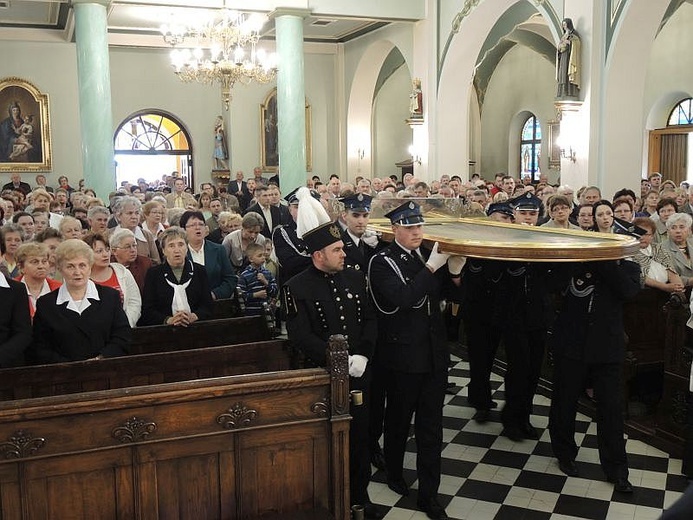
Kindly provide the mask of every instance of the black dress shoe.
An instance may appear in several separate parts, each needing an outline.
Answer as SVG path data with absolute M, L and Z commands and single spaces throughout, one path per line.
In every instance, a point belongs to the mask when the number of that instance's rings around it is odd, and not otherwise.
M 364 514 L 365 518 L 370 519 L 380 520 L 385 516 L 387 512 L 384 507 L 369 502 L 364 505 Z
M 436 498 L 422 501 L 417 501 L 417 507 L 422 511 L 426 513 L 427 517 L 433 520 L 448 520 L 449 518 L 444 508 L 441 506 Z
M 371 464 L 379 470 L 385 470 L 386 466 L 384 455 L 382 449 L 377 442 L 371 449 Z
M 518 442 L 523 441 L 526 437 L 523 431 L 519 427 L 515 426 L 505 426 L 501 432 L 501 435 L 506 437 L 514 442 Z
M 482 409 L 478 409 L 472 418 L 475 422 L 483 424 L 484 423 L 488 421 L 490 416 L 490 411 L 488 410 Z
M 520 428 L 521 431 L 525 439 L 534 440 L 538 440 L 540 437 L 538 431 L 531 425 L 532 424 L 528 422 Z
M 566 475 L 571 477 L 575 477 L 579 476 L 579 471 L 575 461 L 571 459 L 566 460 L 559 460 L 558 463 L 559 469 Z
M 409 496 L 409 488 L 403 478 L 396 479 L 392 479 L 388 477 L 387 482 L 388 487 L 393 491 L 402 496 Z
M 614 479 L 610 478 L 606 479 L 610 482 L 614 484 L 614 490 L 621 493 L 632 493 L 634 492 L 632 484 L 629 481 L 627 477 L 623 476 L 624 477 L 619 477 Z

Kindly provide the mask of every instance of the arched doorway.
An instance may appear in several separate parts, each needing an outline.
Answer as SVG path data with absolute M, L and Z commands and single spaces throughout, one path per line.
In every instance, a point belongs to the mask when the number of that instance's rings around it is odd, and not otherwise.
M 162 111 L 149 109 L 140 111 L 126 118 L 118 127 L 115 133 L 114 140 L 117 185 L 121 186 L 125 180 L 135 185 L 140 177 L 151 185 L 156 185 L 167 175 L 177 171 L 191 188 L 195 187 L 192 159 L 192 147 L 190 135 L 181 122 L 172 115 Z

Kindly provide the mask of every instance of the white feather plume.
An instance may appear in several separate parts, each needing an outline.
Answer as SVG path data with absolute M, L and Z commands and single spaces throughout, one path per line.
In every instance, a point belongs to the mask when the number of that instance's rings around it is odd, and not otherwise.
M 325 209 L 319 201 L 314 199 L 307 187 L 302 187 L 296 192 L 296 196 L 299 201 L 297 217 L 296 221 L 297 225 L 297 235 L 300 239 L 307 233 L 320 226 L 332 221 Z

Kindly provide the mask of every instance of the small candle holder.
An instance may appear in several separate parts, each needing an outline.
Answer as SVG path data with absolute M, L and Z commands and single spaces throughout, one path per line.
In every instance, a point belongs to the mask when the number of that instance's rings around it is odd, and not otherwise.
M 350 393 L 351 401 L 354 406 L 361 406 L 363 403 L 363 394 L 362 390 L 351 390 Z

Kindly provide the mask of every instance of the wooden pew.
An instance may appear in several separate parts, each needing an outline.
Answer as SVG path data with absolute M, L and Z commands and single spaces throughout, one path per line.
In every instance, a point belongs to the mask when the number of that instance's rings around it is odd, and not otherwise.
M 328 368 L 275 372 L 141 386 L 5 402 L 0 402 L 0 509 L 2 517 L 22 520 L 55 519 L 245 519 L 271 516 L 289 520 L 295 511 L 328 510 L 331 519 L 349 519 L 348 438 L 349 419 L 348 352 L 345 337 L 334 337 L 328 348 Z M 196 351 L 199 356 L 206 356 L 210 349 Z
M 159 325 L 134 328 L 129 352 L 133 355 L 180 350 L 186 350 L 199 348 L 270 340 L 275 335 L 265 315 L 264 316 L 242 317 L 202 321 L 197 322 L 187 327 L 175 327 L 168 325 Z
M 0 370 L 0 400 L 25 399 L 84 392 L 216 377 L 286 370 L 291 368 L 287 341 L 274 340 L 204 348 L 202 353 L 200 349 L 157 353 L 106 359 L 6 369 Z

